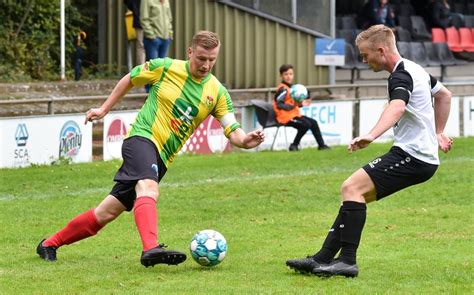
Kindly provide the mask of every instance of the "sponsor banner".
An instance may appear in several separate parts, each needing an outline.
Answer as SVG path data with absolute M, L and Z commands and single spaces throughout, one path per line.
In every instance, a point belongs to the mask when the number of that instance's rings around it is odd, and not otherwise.
M 388 99 L 374 99 L 372 100 L 361 100 L 359 110 L 359 136 L 366 134 L 375 126 L 385 108 L 388 106 Z M 383 134 L 374 142 L 384 142 L 393 141 L 394 134 L 392 127 Z
M 345 40 L 343 39 L 316 38 L 315 43 L 315 65 L 326 65 L 341 66 L 345 64 Z
M 182 152 L 186 153 L 201 154 L 208 154 L 213 153 L 226 152 L 231 151 L 231 146 L 229 141 L 225 135 L 224 136 L 224 131 L 219 121 L 212 116 L 209 116 L 202 122 L 191 136 L 183 146 Z
M 374 127 L 383 111 L 388 105 L 388 99 L 382 100 L 360 100 L 359 135 L 365 134 L 371 130 Z M 451 103 L 451 108 L 450 115 L 448 121 L 446 125 L 445 132 L 450 136 L 455 137 L 459 137 L 460 133 L 459 114 L 459 97 L 453 97 Z M 377 142 L 384 142 L 393 140 L 393 129 L 391 128 L 375 141 Z
M 125 112 L 111 112 L 106 116 L 104 118 L 103 141 L 103 160 L 121 159 L 121 149 L 123 141 L 126 136 L 130 130 L 131 126 L 135 119 L 139 111 L 129 111 Z
M 209 115 L 198 127 L 184 145 L 180 153 L 206 154 L 230 151 L 231 149 L 230 142 L 225 136 L 219 121 Z M 104 160 L 121 159 L 121 147 L 124 139 L 130 130 L 131 126 L 134 121 L 138 111 L 131 112 L 110 112 L 104 119 L 103 155 Z
M 464 136 L 474 136 L 474 97 L 464 97 L 463 102 L 463 114 L 464 118 L 463 122 L 464 126 Z
M 460 135 L 460 112 L 459 101 L 459 97 L 452 97 L 451 102 L 451 107 L 449 117 L 447 123 L 446 122 L 445 132 L 448 136 L 453 137 L 459 137 Z
M 49 164 L 60 159 L 65 159 L 74 162 L 83 162 L 92 161 L 92 124 L 84 125 L 84 115 L 75 115 L 9 118 L 1 119 L 0 124 L 1 129 L 0 138 L 2 145 L 0 152 L 0 167 L 21 167 L 28 166 L 32 164 Z
M 346 101 L 334 102 L 315 102 L 308 106 L 301 108 L 301 114 L 314 119 L 318 122 L 321 132 L 326 144 L 331 145 L 339 145 L 348 144 L 352 138 L 352 131 L 353 101 Z M 280 127 L 277 135 L 276 132 L 278 127 L 264 128 L 266 139 L 258 148 L 258 150 L 267 149 L 271 148 L 273 141 L 276 136 L 274 147 L 275 150 L 286 150 L 292 142 L 297 132 L 296 128 L 288 127 Z M 300 144 L 302 148 L 307 147 L 318 147 L 313 135 L 309 129 L 303 137 Z M 249 128 L 248 122 L 244 128 L 245 131 L 261 128 L 257 121 L 255 113 L 253 113 L 253 128 Z M 244 111 L 243 123 L 248 121 L 248 112 Z M 352 118 L 349 120 L 346 118 Z

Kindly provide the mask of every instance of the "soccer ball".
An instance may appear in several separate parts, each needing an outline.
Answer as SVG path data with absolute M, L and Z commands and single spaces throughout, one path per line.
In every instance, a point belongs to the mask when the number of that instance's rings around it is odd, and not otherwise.
M 300 84 L 296 84 L 291 87 L 290 95 L 293 100 L 297 102 L 301 102 L 306 99 L 308 98 L 308 91 L 304 85 Z
M 190 249 L 191 255 L 196 262 L 203 266 L 207 266 L 209 267 L 214 266 L 222 262 L 226 255 L 227 249 L 227 244 L 225 239 L 223 235 L 216 231 L 211 229 L 207 229 L 199 232 L 195 234 L 191 241 L 190 245 Z

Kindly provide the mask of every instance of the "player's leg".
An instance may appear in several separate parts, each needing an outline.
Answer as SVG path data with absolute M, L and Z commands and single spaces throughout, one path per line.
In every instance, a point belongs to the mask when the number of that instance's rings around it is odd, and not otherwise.
M 366 203 L 376 200 L 376 191 L 374 183 L 366 172 L 361 167 L 347 179 L 344 182 L 341 188 L 342 198 L 343 202 L 335 222 L 339 228 L 338 232 L 339 236 L 339 244 L 336 236 L 328 235 L 321 251 L 316 254 L 317 259 L 323 259 L 319 256 L 324 256 L 325 262 L 332 254 L 332 258 L 337 252 L 337 245 L 341 248 L 339 258 L 330 263 L 314 269 L 312 273 L 326 275 L 343 275 L 349 277 L 357 276 L 359 271 L 356 262 L 356 255 L 366 218 Z
M 156 206 L 159 194 L 158 189 L 158 183 L 154 180 L 148 179 L 144 179 L 137 182 L 135 189 L 137 197 L 134 204 L 134 219 L 142 241 L 143 251 L 147 251 L 157 246 L 158 230 L 157 224 L 158 220 L 157 210 Z
M 360 236 L 365 222 L 365 210 L 366 206 L 365 202 L 370 202 L 375 200 L 375 188 L 373 183 L 368 175 L 363 169 L 359 169 L 344 182 L 341 189 L 342 198 L 343 202 L 333 224 L 328 233 L 321 249 L 315 254 L 307 258 L 288 260 L 287 264 L 289 267 L 301 272 L 311 272 L 317 274 L 331 274 L 327 267 L 330 266 L 332 271 L 336 265 L 338 274 L 350 276 L 356 276 L 358 272 L 357 266 L 355 264 L 355 255 L 360 240 Z M 343 251 L 339 260 L 334 260 L 335 255 L 339 252 L 339 250 Z M 341 266 L 345 268 L 341 271 Z M 340 264 L 341 260 L 344 264 Z
M 93 236 L 108 223 L 116 218 L 125 210 L 125 206 L 113 196 L 109 195 L 101 202 L 97 208 L 94 208 L 82 213 L 74 218 L 62 229 L 47 239 L 40 242 L 37 248 L 37 252 L 45 261 L 56 261 L 56 251 L 60 246 L 71 244 L 80 240 Z
M 134 212 L 135 222 L 141 238 L 143 247 L 143 251 L 141 257 L 141 263 L 146 267 L 161 263 L 172 265 L 176 265 L 185 261 L 187 256 L 183 253 L 178 251 L 165 249 L 165 244 L 158 244 L 158 215 L 156 207 L 156 203 L 158 198 L 158 184 L 156 181 L 149 179 L 139 180 L 135 188 L 137 196 L 134 207 Z
M 157 213 L 156 202 L 158 198 L 158 186 L 159 182 L 166 173 L 167 169 L 160 156 L 154 143 L 149 139 L 138 136 L 134 136 L 126 139 L 122 147 L 122 155 L 124 162 L 115 177 L 118 188 L 114 190 L 114 194 L 127 208 L 127 212 L 133 209 L 135 222 L 143 245 L 143 251 L 141 257 L 141 263 L 146 266 L 152 266 L 158 263 L 173 264 L 178 264 L 182 262 L 186 259 L 186 255 L 180 252 L 171 250 L 165 250 L 162 244 L 158 245 L 157 239 L 158 235 Z
M 304 116 L 302 116 L 302 119 L 306 121 L 310 127 L 310 129 L 318 145 L 318 149 L 320 150 L 329 149 L 329 148 L 325 143 L 323 138 L 318 124 L 317 121 L 312 118 Z
M 290 144 L 289 150 L 292 151 L 296 151 L 299 149 L 298 147 L 302 138 L 306 132 L 307 132 L 310 127 L 308 123 L 303 120 L 301 120 L 301 117 L 296 117 L 288 122 L 286 125 L 297 129 L 297 133 L 294 139 L 292 144 Z

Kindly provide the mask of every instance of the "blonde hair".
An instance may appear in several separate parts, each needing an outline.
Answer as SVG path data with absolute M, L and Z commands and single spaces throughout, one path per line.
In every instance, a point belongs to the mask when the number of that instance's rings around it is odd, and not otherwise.
M 370 42 L 371 47 L 376 46 L 381 46 L 379 45 L 385 46 L 391 49 L 391 50 L 396 49 L 396 41 L 395 36 L 392 30 L 388 27 L 384 25 L 374 25 L 361 32 L 357 37 L 355 42 L 358 47 L 361 43 L 366 41 Z
M 213 49 L 219 46 L 220 44 L 219 36 L 215 33 L 210 31 L 199 31 L 193 36 L 192 41 L 192 45 L 191 43 L 192 48 L 196 48 L 198 46 L 208 50 Z

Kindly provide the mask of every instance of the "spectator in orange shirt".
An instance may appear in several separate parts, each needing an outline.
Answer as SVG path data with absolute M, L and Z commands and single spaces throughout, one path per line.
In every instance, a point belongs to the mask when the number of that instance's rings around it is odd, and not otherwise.
M 293 85 L 294 75 L 293 65 L 285 64 L 281 66 L 279 70 L 282 81 L 278 86 L 273 103 L 277 121 L 283 125 L 293 127 L 298 130 L 293 142 L 289 147 L 289 151 L 298 151 L 300 142 L 305 133 L 309 130 L 312 132 L 318 144 L 318 149 L 321 150 L 329 149 L 329 147 L 325 144 L 318 125 L 317 121 L 309 117 L 300 115 L 300 107 L 304 105 L 309 105 L 311 100 L 307 99 L 300 103 L 294 101 L 291 97 L 291 86 Z

